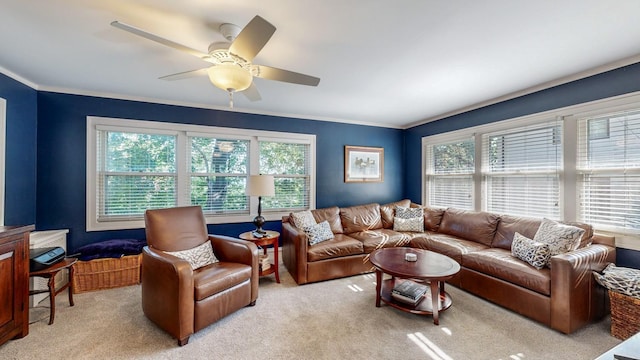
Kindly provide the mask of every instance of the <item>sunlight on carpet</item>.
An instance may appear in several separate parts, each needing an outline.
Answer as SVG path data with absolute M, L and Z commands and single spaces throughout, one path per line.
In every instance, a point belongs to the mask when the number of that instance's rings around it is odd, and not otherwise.
M 421 348 L 431 359 L 436 360 L 454 360 L 449 356 L 439 347 L 427 338 L 424 334 L 420 332 L 416 332 L 407 335 L 409 339 Z

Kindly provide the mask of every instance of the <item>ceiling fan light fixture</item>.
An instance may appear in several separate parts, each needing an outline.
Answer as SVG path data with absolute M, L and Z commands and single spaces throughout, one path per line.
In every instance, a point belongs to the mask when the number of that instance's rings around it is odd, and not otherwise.
M 210 67 L 207 71 L 209 78 L 213 85 L 219 88 L 229 92 L 243 91 L 251 85 L 253 77 L 251 73 L 237 65 L 233 64 L 221 64 Z

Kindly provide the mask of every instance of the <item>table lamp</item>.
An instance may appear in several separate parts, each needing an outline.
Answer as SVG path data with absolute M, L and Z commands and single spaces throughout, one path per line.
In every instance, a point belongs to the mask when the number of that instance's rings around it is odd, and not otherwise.
M 265 218 L 261 214 L 261 200 L 262 196 L 274 196 L 275 192 L 274 177 L 270 175 L 251 175 L 248 180 L 246 190 L 246 195 L 251 196 L 258 196 L 258 215 L 254 218 L 253 223 L 256 227 L 255 233 L 260 234 L 267 234 L 262 228 L 265 222 Z

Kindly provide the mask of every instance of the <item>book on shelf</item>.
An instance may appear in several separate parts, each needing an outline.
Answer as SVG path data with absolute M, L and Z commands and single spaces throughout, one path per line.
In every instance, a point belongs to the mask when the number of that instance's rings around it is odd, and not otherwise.
M 269 255 L 261 255 L 259 259 L 259 267 L 261 271 L 264 271 L 270 268 L 271 266 L 270 260 L 268 256 Z
M 413 305 L 417 305 L 423 298 L 429 289 L 426 285 L 417 283 L 413 281 L 407 280 L 401 282 L 397 282 L 393 289 L 392 288 L 391 296 L 395 299 L 402 302 Z

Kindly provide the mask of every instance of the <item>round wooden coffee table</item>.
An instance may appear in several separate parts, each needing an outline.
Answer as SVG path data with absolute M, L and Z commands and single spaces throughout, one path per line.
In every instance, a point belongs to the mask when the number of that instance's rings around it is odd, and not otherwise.
M 434 324 L 439 325 L 439 312 L 446 310 L 452 305 L 451 297 L 444 290 L 445 282 L 460 271 L 460 266 L 456 261 L 444 255 L 423 249 L 405 248 L 382 248 L 371 252 L 370 260 L 376 270 L 376 307 L 380 307 L 381 301 L 393 307 L 407 312 L 424 315 L 432 315 Z M 407 279 L 420 283 L 429 284 L 430 290 L 424 296 L 426 298 L 414 305 L 401 302 L 394 299 L 391 295 L 397 279 Z M 418 261 L 407 261 L 404 256 L 408 253 L 416 254 Z M 391 275 L 390 279 L 383 280 L 383 273 Z

